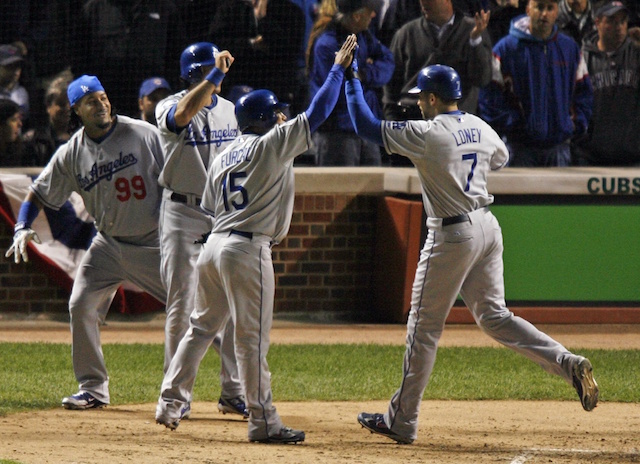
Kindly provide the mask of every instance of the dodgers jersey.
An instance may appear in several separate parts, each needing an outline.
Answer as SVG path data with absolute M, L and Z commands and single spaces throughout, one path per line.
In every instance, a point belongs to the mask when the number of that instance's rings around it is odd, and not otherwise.
M 98 143 L 85 135 L 84 128 L 76 132 L 67 143 L 60 146 L 46 166 L 30 188 L 44 205 L 56 210 L 60 208 L 74 191 L 82 197 L 86 210 L 94 218 L 97 229 L 111 236 L 133 236 L 147 234 L 157 229 L 161 191 L 157 181 L 162 165 L 162 143 L 159 131 L 148 123 L 118 114 L 111 132 Z
M 490 170 L 496 170 L 505 166 L 509 158 L 508 150 L 499 136 L 488 124 L 478 117 L 469 113 L 457 111 L 449 113 L 440 114 L 430 121 L 408 121 L 404 122 L 384 121 L 382 125 L 382 136 L 387 153 L 397 153 L 409 158 L 416 166 L 422 187 L 422 195 L 427 217 L 443 218 L 455 216 L 479 209 L 492 203 L 494 197 L 487 192 L 487 175 Z
M 279 242 L 286 236 L 290 225 L 294 201 L 294 179 L 293 162 L 295 157 L 309 148 L 311 144 L 311 134 L 306 114 L 302 113 L 282 125 L 277 125 L 264 135 L 246 134 L 241 135 L 216 158 L 211 166 L 202 201 L 202 208 L 215 217 L 214 233 L 235 230 L 270 236 L 274 244 Z
M 160 185 L 170 190 L 183 194 L 193 194 L 201 197 L 206 181 L 207 171 L 212 158 L 223 150 L 232 141 L 236 138 L 239 132 L 235 115 L 235 107 L 233 103 L 216 95 L 216 103 L 199 111 L 191 120 L 187 126 L 177 133 L 173 132 L 168 126 L 168 117 L 171 109 L 189 92 L 185 90 L 170 96 L 158 103 L 156 110 L 156 116 L 159 128 L 164 140 L 164 151 L 165 155 L 164 168 L 159 178 Z

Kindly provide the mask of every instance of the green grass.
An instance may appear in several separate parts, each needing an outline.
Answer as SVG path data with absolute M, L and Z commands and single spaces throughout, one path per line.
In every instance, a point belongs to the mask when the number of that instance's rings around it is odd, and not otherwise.
M 400 383 L 404 347 L 397 346 L 346 345 L 272 345 L 268 358 L 270 366 L 275 401 L 360 401 L 389 399 Z M 436 365 L 424 397 L 428 399 L 476 400 L 577 400 L 574 390 L 558 377 L 548 374 L 527 359 L 505 348 L 455 348 L 439 348 Z M 19 411 L 60 407 L 61 398 L 76 391 L 77 385 L 72 372 L 70 346 L 64 344 L 0 343 L 0 416 Z M 109 371 L 112 404 L 153 403 L 157 401 L 162 377 L 163 346 L 159 345 L 116 345 L 104 345 L 105 357 Z M 638 402 L 637 387 L 640 383 L 640 350 L 574 350 L 592 360 L 603 401 L 624 402 Z M 215 352 L 209 352 L 201 364 L 194 392 L 195 401 L 215 401 L 219 395 L 219 359 Z

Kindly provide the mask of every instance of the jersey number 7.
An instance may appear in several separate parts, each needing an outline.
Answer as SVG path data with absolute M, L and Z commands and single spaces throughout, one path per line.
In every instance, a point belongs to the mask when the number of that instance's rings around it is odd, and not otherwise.
M 462 159 L 463 161 L 472 160 L 472 162 L 471 169 L 467 177 L 467 181 L 466 185 L 464 189 L 465 192 L 468 192 L 470 187 L 470 183 L 472 179 L 474 174 L 474 170 L 477 164 L 477 153 L 468 153 L 470 154 L 466 154 L 462 155 Z

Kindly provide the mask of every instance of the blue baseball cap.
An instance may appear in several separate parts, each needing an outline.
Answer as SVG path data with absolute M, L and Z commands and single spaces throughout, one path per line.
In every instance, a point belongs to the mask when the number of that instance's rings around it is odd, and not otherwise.
M 166 89 L 170 91 L 172 90 L 169 84 L 164 78 L 160 77 L 154 77 L 144 80 L 139 90 L 139 99 L 149 95 L 158 89 Z
M 96 76 L 84 75 L 70 83 L 67 89 L 67 93 L 70 105 L 72 106 L 83 97 L 88 94 L 100 91 L 104 91 L 104 88 Z

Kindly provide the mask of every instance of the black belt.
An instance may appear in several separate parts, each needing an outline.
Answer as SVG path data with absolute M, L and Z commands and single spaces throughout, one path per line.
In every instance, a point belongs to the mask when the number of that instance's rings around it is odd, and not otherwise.
M 185 203 L 185 204 L 189 203 L 188 198 L 188 196 L 174 192 L 171 195 L 170 199 L 175 202 Z M 198 207 L 201 203 L 201 198 L 196 197 L 196 204 Z
M 230 232 L 230 234 L 242 236 L 242 237 L 247 238 L 251 240 L 253 238 L 253 234 L 254 233 L 241 231 L 233 229 Z
M 461 215 L 455 216 L 442 219 L 442 225 L 443 227 L 451 225 L 470 221 L 469 215 L 467 214 L 463 214 Z M 480 209 L 483 209 L 487 210 L 490 208 L 487 206 L 484 207 Z

